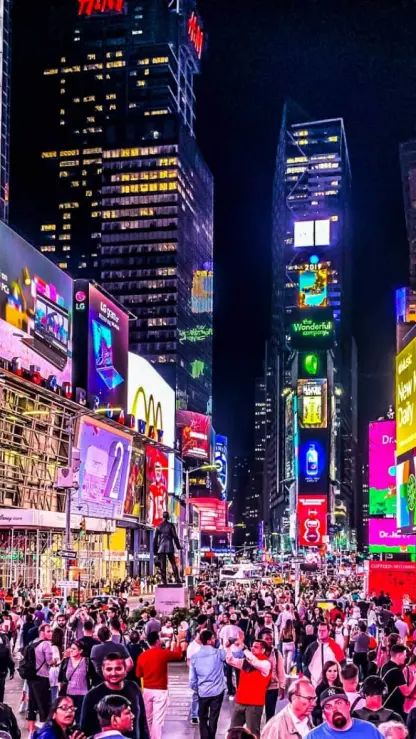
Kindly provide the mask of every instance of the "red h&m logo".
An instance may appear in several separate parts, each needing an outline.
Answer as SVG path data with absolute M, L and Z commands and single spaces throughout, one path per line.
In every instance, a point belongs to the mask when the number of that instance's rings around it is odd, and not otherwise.
M 204 38 L 204 34 L 196 16 L 193 11 L 188 21 L 188 35 L 197 53 L 199 58 L 201 58 L 203 49 Z
M 79 7 L 78 8 L 78 15 L 85 15 L 89 16 L 95 13 L 104 13 L 109 11 L 122 12 L 124 4 L 124 0 L 78 0 Z

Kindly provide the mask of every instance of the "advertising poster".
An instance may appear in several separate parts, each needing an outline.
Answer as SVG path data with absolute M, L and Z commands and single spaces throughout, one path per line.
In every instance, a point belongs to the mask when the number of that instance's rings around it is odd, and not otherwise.
M 55 374 L 59 384 L 72 381 L 72 280 L 42 254 L 26 242 L 3 223 L 0 223 L 0 356 L 9 361 L 16 357 L 20 357 L 23 369 L 29 369 L 32 364 L 37 367 L 44 378 Z
M 123 512 L 130 465 L 131 451 L 131 437 L 126 433 L 116 430 L 102 422 L 86 417 L 82 417 L 78 425 L 75 445 L 80 449 L 80 464 L 79 487 L 73 507 L 73 511 L 83 515 L 113 519 L 121 517 Z
M 312 269 L 313 265 L 308 265 L 308 268 L 303 270 L 299 273 L 299 283 L 298 304 L 300 308 L 320 307 L 324 307 L 328 305 L 328 271 L 326 268 L 316 269 Z
M 168 456 L 153 446 L 150 445 L 146 447 L 146 521 L 147 525 L 155 528 L 163 521 L 163 512 L 168 510 L 168 481 L 169 463 Z
M 414 552 L 416 549 L 414 535 L 406 535 L 398 532 L 396 518 L 371 518 L 368 522 L 369 546 L 371 552 Z
M 191 303 L 191 310 L 193 314 L 208 313 L 212 313 L 213 309 L 213 263 L 208 261 L 208 262 L 203 263 L 199 269 L 194 270 L 192 280 Z
M 373 422 L 369 426 L 369 515 L 377 517 L 396 517 L 397 502 L 396 495 L 396 468 L 395 463 L 396 441 L 396 422 L 391 420 Z
M 412 603 L 416 602 L 416 563 L 406 562 L 388 562 L 368 561 L 368 591 L 370 595 L 374 590 L 377 594 L 382 590 L 388 593 L 393 603 L 393 612 L 397 613 L 401 612 L 403 601 L 403 596 L 408 595 Z
M 321 353 L 316 351 L 317 352 L 298 352 L 298 379 L 310 379 L 322 377 L 327 377 L 327 356 L 325 351 Z
M 212 417 L 190 411 L 178 410 L 176 416 L 177 425 L 181 428 L 182 442 L 182 458 L 190 457 L 205 460 L 209 460 L 210 454 L 211 418 Z
M 175 392 L 148 361 L 138 355 L 128 352 L 128 390 L 127 405 L 128 413 L 135 415 L 136 423 L 141 420 L 143 428 L 142 433 L 149 435 L 149 428 L 155 429 L 157 440 L 170 448 L 174 448 L 175 442 Z
M 194 507 L 198 510 L 200 517 L 200 528 L 201 532 L 206 532 L 227 533 L 233 529 L 227 525 L 227 519 L 228 506 L 226 501 L 220 500 L 213 498 L 193 498 L 191 502 Z
M 141 508 L 144 503 L 145 460 L 145 454 L 143 450 L 134 449 L 132 453 L 129 474 L 128 478 L 126 496 L 124 506 L 124 515 L 131 516 L 137 518 L 143 518 L 143 512 Z
M 327 430 L 321 429 L 313 429 L 299 428 L 299 435 L 298 464 L 298 489 L 301 494 L 312 494 L 319 491 L 320 494 L 327 493 L 329 480 L 328 471 L 328 435 Z
M 298 495 L 298 502 L 299 540 L 299 545 L 305 547 L 315 546 L 320 547 L 324 542 L 323 537 L 327 535 L 327 497 L 324 495 Z
M 416 447 L 416 337 L 396 357 L 396 419 L 397 453 L 398 457 Z
M 405 459 L 397 463 L 396 468 L 397 518 L 397 525 L 402 533 L 411 533 L 416 532 L 416 483 L 415 454 L 412 452 L 407 454 Z
M 321 380 L 298 380 L 298 393 L 299 413 L 298 418 L 300 426 L 304 428 L 327 428 L 327 382 L 325 378 Z
M 306 308 L 293 310 L 288 328 L 291 339 L 291 345 L 293 349 L 300 350 L 323 351 L 333 348 L 335 337 L 335 323 L 332 308 Z
M 221 488 L 222 500 L 227 500 L 227 488 L 228 466 L 228 442 L 227 437 L 216 434 L 215 453 L 215 463 L 217 467 L 217 478 Z

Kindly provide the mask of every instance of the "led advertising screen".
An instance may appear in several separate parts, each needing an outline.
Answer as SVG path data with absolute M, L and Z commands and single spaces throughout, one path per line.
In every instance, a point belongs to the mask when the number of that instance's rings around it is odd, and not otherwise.
M 289 325 L 289 332 L 291 339 L 291 345 L 293 349 L 300 350 L 327 350 L 333 348 L 335 337 L 335 323 L 332 308 L 320 308 L 298 309 L 293 311 Z
M 416 339 L 413 339 L 396 357 L 396 417 L 397 455 L 398 457 L 416 447 Z
M 396 440 L 396 423 L 392 420 L 372 422 L 369 426 L 369 515 L 377 517 L 396 517 L 397 502 L 396 497 L 396 473 L 395 462 Z
M 299 435 L 298 460 L 298 485 L 299 493 L 304 494 L 327 493 L 328 489 L 328 434 L 327 430 L 321 429 L 311 429 L 299 428 Z
M 368 522 L 368 541 L 371 552 L 388 552 L 392 551 L 399 552 L 412 552 L 416 550 L 415 539 L 413 535 L 398 533 L 396 519 L 371 518 Z
M 228 507 L 226 501 L 220 500 L 213 498 L 192 498 L 191 501 L 192 505 L 199 511 L 200 519 L 200 530 L 207 533 L 211 532 L 224 533 L 231 531 L 233 529 L 227 525 L 227 517 Z
M 149 427 L 154 428 L 157 432 L 157 437 L 160 442 L 173 449 L 175 442 L 175 392 L 150 363 L 141 356 L 128 352 L 128 394 L 127 405 L 128 413 L 134 415 L 137 421 L 142 420 L 145 435 L 149 435 Z
M 199 269 L 194 270 L 192 279 L 191 302 L 191 309 L 192 313 L 200 314 L 201 313 L 212 313 L 213 309 L 213 262 L 204 262 Z
M 416 518 L 415 514 L 416 504 L 416 465 L 415 452 L 411 452 L 407 454 L 405 459 L 397 463 L 396 468 L 397 518 L 397 525 L 402 533 L 409 533 L 416 532 Z
M 298 381 L 298 408 L 299 406 L 298 418 L 300 426 L 304 428 L 327 428 L 327 379 L 311 380 L 302 379 Z
M 131 516 L 137 518 L 142 518 L 143 512 L 141 508 L 144 502 L 144 485 L 145 463 L 145 455 L 144 450 L 133 449 L 128 479 L 124 509 L 124 515 Z
M 109 403 L 115 408 L 126 410 L 127 400 L 127 378 L 129 331 L 128 322 L 128 313 L 96 287 L 85 280 L 76 280 L 74 286 L 74 385 L 86 389 L 88 395 L 98 396 L 100 407 L 104 407 Z
M 294 247 L 297 248 L 302 247 L 325 246 L 330 246 L 330 218 L 313 221 L 296 221 L 294 224 Z
M 299 272 L 299 283 L 298 304 L 299 308 L 324 307 L 328 305 L 328 271 L 326 268 L 318 269 L 313 269 L 313 265 L 307 265 L 307 268 Z
M 72 381 L 72 279 L 2 222 L 0 222 L 0 356 L 4 359 L 10 361 L 15 357 L 20 357 L 22 368 L 28 369 L 34 364 L 44 378 L 55 374 L 59 384 Z
M 228 460 L 228 441 L 227 437 L 216 434 L 215 451 L 215 463 L 217 467 L 217 478 L 221 488 L 222 499 L 226 501 L 227 495 Z
M 80 451 L 80 461 L 79 488 L 76 492 L 73 507 L 74 512 L 93 517 L 114 519 L 122 516 L 124 509 L 124 504 L 130 466 L 131 450 L 131 437 L 123 431 L 119 431 L 100 421 L 86 417 L 82 417 L 78 425 L 76 437 L 76 446 Z
M 154 528 L 156 527 L 163 521 L 163 512 L 168 510 L 168 473 L 169 469 L 168 456 L 159 450 L 154 446 L 148 445 L 146 448 L 146 507 L 147 515 L 146 524 Z
M 211 418 L 212 417 L 189 411 L 179 410 L 176 415 L 177 426 L 181 428 L 182 450 L 182 458 L 191 457 L 203 460 L 209 460 L 210 456 Z
M 403 605 L 403 596 L 408 595 L 412 603 L 416 602 L 416 564 L 411 562 L 390 562 L 368 561 L 368 589 L 369 593 L 376 592 L 377 594 L 382 590 L 388 593 L 393 603 L 393 613 L 401 613 Z
M 320 547 L 324 542 L 323 537 L 327 535 L 327 499 L 326 495 L 298 495 L 298 503 L 297 512 L 299 524 L 299 545 L 305 547 L 315 546 Z
M 298 378 L 303 379 L 309 379 L 327 376 L 327 357 L 326 352 L 302 352 L 298 353 Z

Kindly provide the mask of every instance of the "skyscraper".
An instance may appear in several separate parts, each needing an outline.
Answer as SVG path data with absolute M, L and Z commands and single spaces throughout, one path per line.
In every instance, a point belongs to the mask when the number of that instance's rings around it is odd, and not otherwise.
M 318 493 L 325 496 L 332 517 L 336 510 L 349 512 L 342 522 L 346 527 L 354 505 L 356 464 L 356 356 L 350 321 L 351 280 L 350 271 L 352 257 L 349 218 L 350 167 L 343 119 L 303 122 L 307 119 L 290 104 L 285 106 L 277 151 L 273 199 L 272 267 L 273 279 L 272 312 L 272 333 L 268 359 L 271 402 L 275 410 L 266 451 L 267 489 L 271 514 L 271 526 L 277 531 L 293 484 L 299 492 Z
M 11 51 L 10 40 L 11 42 L 11 20 L 10 16 L 11 6 L 11 0 L 0 0 L 0 112 L 0 220 L 8 222 L 9 198 L 9 178 L 10 156 L 10 73 Z
M 416 140 L 410 140 L 400 145 L 400 160 L 406 224 L 409 247 L 410 287 L 414 290 L 416 289 Z
M 63 0 L 51 8 L 51 21 L 56 41 L 48 51 L 49 63 L 44 72 L 44 95 L 48 109 L 45 115 L 45 145 L 42 154 L 45 170 L 47 212 L 41 214 L 39 248 L 73 276 L 95 277 L 138 318 L 131 327 L 131 348 L 152 361 L 176 391 L 178 407 L 203 412 L 211 411 L 213 244 L 213 179 L 196 145 L 193 79 L 199 73 L 204 44 L 204 31 L 193 0 Z

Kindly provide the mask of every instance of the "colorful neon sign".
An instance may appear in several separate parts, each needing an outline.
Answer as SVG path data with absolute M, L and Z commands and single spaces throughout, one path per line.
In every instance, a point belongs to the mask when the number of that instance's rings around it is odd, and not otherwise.
M 117 12 L 123 12 L 124 0 L 78 0 L 78 15 L 80 16 L 84 15 L 89 16 L 96 13 Z
M 196 15 L 193 11 L 188 21 L 188 35 L 192 43 L 199 58 L 201 58 L 203 49 L 204 39 L 204 34 L 200 25 Z

